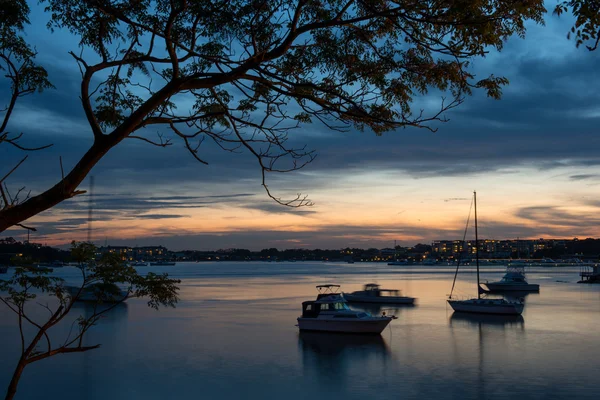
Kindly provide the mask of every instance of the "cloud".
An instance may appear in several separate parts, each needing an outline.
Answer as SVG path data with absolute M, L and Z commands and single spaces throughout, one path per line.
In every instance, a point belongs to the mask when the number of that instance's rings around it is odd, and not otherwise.
M 167 214 L 141 214 L 143 215 L 138 215 L 134 218 L 149 219 L 163 219 L 182 218 L 188 218 L 191 216 L 187 215 Z
M 596 180 L 600 178 L 600 174 L 579 174 L 577 175 L 573 175 L 568 178 L 571 180 L 577 181 L 584 180 Z
M 268 200 L 260 203 L 249 203 L 243 204 L 240 206 L 246 209 L 257 210 L 272 214 L 288 214 L 304 216 L 312 215 L 317 213 L 316 209 L 306 207 L 296 208 L 285 206 L 272 201 Z
M 529 24 L 527 39 L 510 38 L 501 53 L 492 52 L 484 59 L 473 60 L 473 71 L 479 79 L 492 73 L 506 76 L 511 82 L 500 101 L 488 99 L 480 91 L 466 98 L 463 105 L 447 113 L 450 122 L 436 124 L 437 132 L 408 128 L 386 133 L 379 137 L 369 132 L 334 132 L 315 122 L 290 133 L 290 146 L 317 149 L 318 158 L 304 170 L 287 174 L 269 174 L 269 187 L 282 197 L 294 196 L 299 191 L 309 194 L 319 208 L 294 210 L 271 203 L 261 187 L 260 168 L 251 154 L 224 152 L 208 140 L 201 146 L 200 155 L 209 165 L 201 165 L 192 158 L 178 140 L 169 148 L 157 148 L 135 140 L 125 140 L 105 156 L 92 171 L 96 179 L 93 217 L 97 221 L 125 220 L 133 227 L 135 219 L 165 223 L 153 231 L 166 236 L 155 238 L 179 245 L 172 237 L 178 229 L 169 225 L 169 218 L 183 219 L 194 210 L 231 207 L 260 211 L 276 225 L 283 215 L 302 215 L 309 233 L 297 233 L 273 231 L 233 232 L 207 232 L 204 237 L 188 231 L 182 242 L 194 248 L 212 243 L 219 248 L 235 241 L 242 248 L 244 239 L 258 248 L 259 242 L 341 246 L 346 242 L 382 244 L 395 234 L 417 241 L 444 237 L 455 232 L 410 226 L 393 228 L 377 227 L 369 221 L 360 221 L 362 226 L 334 225 L 314 230 L 310 219 L 328 215 L 336 208 L 334 201 L 327 207 L 322 199 L 342 193 L 358 194 L 342 200 L 378 214 L 377 194 L 371 191 L 374 175 L 394 187 L 408 186 L 403 200 L 417 202 L 424 196 L 417 188 L 447 199 L 460 193 L 449 194 L 461 177 L 474 185 L 479 182 L 510 181 L 514 190 L 533 184 L 546 188 L 548 184 L 541 181 L 548 171 L 555 171 L 555 179 L 563 179 L 562 187 L 552 192 L 557 199 L 567 190 L 577 197 L 588 195 L 582 188 L 600 178 L 600 136 L 597 132 L 600 98 L 600 75 L 597 54 L 578 49 L 564 37 L 574 21 L 569 17 L 556 18 L 548 15 L 546 27 Z M 33 146 L 53 142 L 53 148 L 31 154 L 26 163 L 9 178 L 9 187 L 20 187 L 24 182 L 34 195 L 54 185 L 60 178 L 59 156 L 66 172 L 72 169 L 94 140 L 87 127 L 79 99 L 80 75 L 73 60 L 63 50 L 77 48 L 77 40 L 60 29 L 50 39 L 44 27 L 46 16 L 39 7 L 34 7 L 28 39 L 38 45 L 39 56 L 57 89 L 23 98 L 11 126 L 11 130 L 24 132 L 24 144 Z M 535 235 L 562 235 L 577 231 L 593 233 L 596 217 L 554 203 L 541 206 L 533 200 L 516 197 L 508 206 L 519 222 L 482 221 L 482 227 L 496 238 Z M 44 231 L 51 232 L 84 229 L 88 207 L 86 195 L 61 204 L 38 218 Z M 2 165 L 14 165 L 23 157 L 22 153 L 0 145 Z M 419 99 L 419 104 L 437 107 L 441 99 L 437 93 Z M 147 130 L 146 135 L 156 135 L 155 130 Z M 44 218 L 57 220 L 50 224 Z M 80 187 L 87 190 L 87 181 Z M 407 203 L 401 208 L 411 210 Z M 520 202 L 536 204 L 523 206 Z

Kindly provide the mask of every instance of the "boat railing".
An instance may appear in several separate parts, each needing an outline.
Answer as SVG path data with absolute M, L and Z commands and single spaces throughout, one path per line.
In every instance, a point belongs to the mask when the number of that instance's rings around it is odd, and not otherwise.
M 320 294 L 339 294 L 340 285 L 328 284 L 324 285 L 317 285 L 316 288 Z

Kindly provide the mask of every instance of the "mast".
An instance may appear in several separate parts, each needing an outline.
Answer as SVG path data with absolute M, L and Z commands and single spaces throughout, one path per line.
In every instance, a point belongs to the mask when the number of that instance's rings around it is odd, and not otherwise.
M 477 212 L 476 196 L 476 192 L 474 190 L 474 209 L 475 231 L 475 242 L 476 250 L 475 252 L 476 256 L 477 278 L 477 292 L 478 300 L 480 297 L 480 282 L 479 259 L 479 254 L 478 235 Z
M 88 243 L 92 243 L 92 232 L 93 210 L 93 200 L 94 180 L 94 176 L 90 176 L 90 188 L 89 192 L 88 213 L 88 222 L 87 241 Z

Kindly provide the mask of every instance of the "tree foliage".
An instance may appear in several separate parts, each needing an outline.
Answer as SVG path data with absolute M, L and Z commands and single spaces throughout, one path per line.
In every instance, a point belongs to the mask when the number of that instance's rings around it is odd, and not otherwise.
M 8 123 L 13 113 L 18 100 L 23 97 L 52 87 L 48 79 L 47 73 L 44 68 L 36 64 L 35 60 L 36 52 L 25 40 L 21 33 L 28 21 L 29 8 L 25 0 L 0 0 L 0 73 L 8 82 L 9 90 L 0 94 L 0 106 L 0 130 L 0 146 L 9 145 L 21 150 L 38 150 L 49 146 L 34 148 L 29 148 L 19 143 L 23 133 L 10 132 Z M 21 187 L 16 193 L 11 194 L 5 182 L 15 169 L 23 163 L 27 157 L 24 157 L 18 165 L 10 170 L 0 171 L 0 213 L 16 205 L 25 200 L 21 194 L 25 188 Z
M 165 147 L 178 138 L 197 161 L 207 164 L 209 155 L 202 152 L 204 140 L 212 141 L 225 151 L 245 150 L 255 156 L 262 175 L 262 184 L 269 195 L 286 206 L 301 206 L 310 203 L 304 195 L 286 201 L 272 195 L 264 179 L 268 172 L 284 172 L 302 168 L 316 156 L 311 150 L 290 145 L 288 134 L 311 123 L 342 131 L 352 128 L 380 133 L 406 127 L 436 128 L 435 121 L 446 121 L 445 112 L 463 102 L 464 97 L 479 89 L 497 99 L 508 80 L 500 76 L 475 77 L 469 67 L 472 59 L 502 48 L 503 41 L 513 35 L 525 35 L 525 20 L 542 22 L 543 0 L 446 0 L 440 1 L 400 0 L 42 0 L 50 17 L 49 29 L 66 29 L 79 39 L 80 50 L 69 53 L 81 70 L 81 101 L 95 142 L 73 169 L 52 188 L 13 207 L 0 211 L 0 231 L 82 192 L 76 189 L 90 170 L 110 149 L 129 137 Z M 439 109 L 421 109 L 419 97 L 428 94 L 441 96 Z M 161 133 L 157 139 L 152 136 L 157 130 Z
M 142 276 L 131 266 L 124 265 L 117 255 L 109 253 L 103 256 L 99 261 L 95 260 L 96 247 L 92 244 L 72 242 L 72 257 L 80 263 L 81 280 L 78 285 L 70 286 L 61 278 L 48 275 L 48 270 L 35 268 L 29 262 L 16 268 L 14 273 L 8 280 L 0 280 L 0 302 L 9 308 L 17 317 L 20 336 L 21 355 L 8 389 L 6 399 L 12 399 L 15 395 L 20 377 L 25 367 L 30 364 L 60 354 L 89 351 L 98 348 L 101 344 L 84 345 L 84 336 L 104 315 L 131 297 L 146 298 L 148 306 L 157 309 L 161 306 L 175 307 L 178 300 L 178 280 L 169 278 L 167 274 L 148 273 Z M 66 318 L 72 311 L 74 304 L 79 301 L 87 301 L 92 312 L 85 316 L 81 315 L 74 322 L 75 330 L 71 329 L 68 336 L 58 343 L 52 343 L 48 331 Z M 40 306 L 48 310 L 50 317 L 45 322 L 35 321 L 30 312 L 34 301 Z M 34 329 L 33 338 L 29 341 L 26 334 L 26 325 Z M 44 299 L 45 304 L 36 301 L 40 298 Z
M 559 16 L 565 13 L 571 12 L 576 18 L 575 24 L 571 29 L 567 36 L 569 39 L 574 37 L 576 47 L 580 47 L 583 43 L 589 43 L 584 46 L 590 51 L 596 51 L 600 42 L 600 1 L 596 0 L 570 0 L 559 3 L 554 10 L 554 14 Z

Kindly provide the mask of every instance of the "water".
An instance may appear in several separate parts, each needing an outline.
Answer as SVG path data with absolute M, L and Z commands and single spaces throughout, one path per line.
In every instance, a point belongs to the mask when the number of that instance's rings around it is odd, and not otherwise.
M 16 399 L 188 399 L 391 399 L 395 398 L 478 399 L 536 399 L 595 398 L 600 389 L 600 285 L 577 285 L 578 269 L 539 268 L 528 271 L 528 281 L 542 285 L 540 294 L 528 294 L 523 318 L 485 318 L 455 315 L 445 302 L 453 277 L 453 267 L 416 267 L 361 263 L 221 263 L 179 264 L 173 267 L 143 267 L 139 270 L 170 271 L 173 276 L 181 278 L 181 301 L 176 309 L 150 310 L 143 300 L 131 299 L 95 326 L 86 340 L 87 345 L 102 343 L 102 348 L 85 353 L 60 355 L 26 367 Z M 379 337 L 313 333 L 300 335 L 295 325 L 302 301 L 315 298 L 317 284 L 339 283 L 345 291 L 358 290 L 371 281 L 418 298 L 418 305 L 406 308 L 385 307 L 368 309 L 378 314 L 382 311 L 398 316 Z M 0 388 L 6 388 L 18 357 L 19 338 L 15 318 L 1 305 L 0 314 Z M 457 287 L 460 294 L 475 295 L 474 270 L 461 270 Z M 500 279 L 502 267 L 484 267 L 481 279 Z M 67 267 L 54 272 L 72 282 L 78 270 Z M 53 341 L 67 334 L 69 323 L 52 332 Z M 84 305 L 74 310 L 82 314 L 90 313 Z M 37 316 L 43 316 L 41 307 L 36 307 Z

